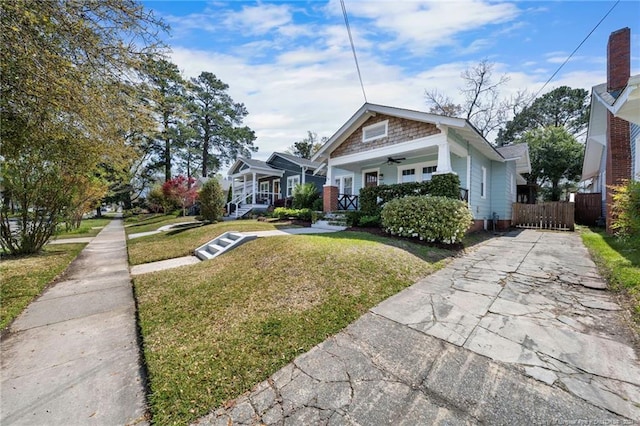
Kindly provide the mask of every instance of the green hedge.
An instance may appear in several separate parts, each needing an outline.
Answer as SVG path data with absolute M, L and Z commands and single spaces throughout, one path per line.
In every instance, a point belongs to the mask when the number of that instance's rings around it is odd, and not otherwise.
M 426 195 L 447 197 L 458 200 L 460 196 L 460 181 L 458 176 L 454 174 L 444 174 L 440 175 L 434 175 L 430 181 L 405 183 L 362 188 L 359 197 L 360 211 L 369 216 L 375 216 L 381 213 L 381 205 L 391 200 L 407 196 L 422 196 Z
M 303 209 L 294 209 L 279 207 L 275 208 L 272 214 L 275 217 L 279 219 L 287 219 L 292 218 L 307 221 L 312 221 L 312 210 L 307 208 Z
M 400 236 L 418 238 L 425 241 L 451 244 L 460 242 L 472 223 L 474 217 L 465 202 L 446 197 L 436 196 L 408 196 L 389 201 L 383 207 L 381 215 L 382 225 L 386 232 Z

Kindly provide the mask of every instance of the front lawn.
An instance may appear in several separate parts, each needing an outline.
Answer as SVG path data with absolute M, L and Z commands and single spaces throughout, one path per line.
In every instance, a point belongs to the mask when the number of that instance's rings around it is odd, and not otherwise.
M 248 390 L 303 353 L 342 329 L 378 303 L 441 267 L 442 261 L 456 252 L 360 232 L 343 232 L 332 234 L 259 238 L 213 260 L 189 266 L 133 277 L 151 391 L 150 402 L 154 424 L 186 424 Z M 146 245 L 140 241 L 140 250 Z
M 254 220 L 240 220 L 236 221 L 221 222 L 190 229 L 179 229 L 139 238 L 132 239 L 127 241 L 130 265 L 134 265 L 173 258 L 191 255 L 197 247 L 228 231 L 258 231 L 273 230 L 286 225 L 261 222 Z
M 636 323 L 640 326 L 640 236 L 636 236 L 625 241 L 619 240 L 615 237 L 607 234 L 602 230 L 590 230 L 585 228 L 582 234 L 582 240 L 589 250 L 594 261 L 597 265 L 601 274 L 608 282 L 612 290 L 622 293 L 630 301 Z
M 156 230 L 162 226 L 196 221 L 194 216 L 177 216 L 174 214 L 148 214 L 146 215 L 139 215 L 126 218 L 124 222 L 126 235 L 151 231 Z
M 61 239 L 81 237 L 94 237 L 113 219 L 109 218 L 93 218 L 89 219 L 83 219 L 79 228 L 68 231 L 65 230 L 64 225 L 60 225 L 58 231 L 53 239 Z
M 41 254 L 24 256 L 7 256 L 3 258 L 0 267 L 0 302 L 0 330 L 4 329 L 12 320 L 22 312 L 27 305 L 41 293 L 43 289 L 73 261 L 86 244 L 72 244 L 46 245 Z

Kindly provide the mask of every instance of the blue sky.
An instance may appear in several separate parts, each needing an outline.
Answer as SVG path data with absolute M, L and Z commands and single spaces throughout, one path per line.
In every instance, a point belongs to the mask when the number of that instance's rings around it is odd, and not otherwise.
M 246 122 L 256 132 L 259 151 L 254 158 L 265 159 L 274 151 L 284 150 L 294 142 L 305 137 L 307 130 L 329 137 L 364 103 L 339 0 L 324 1 L 145 1 L 144 5 L 166 21 L 173 29 L 165 38 L 172 50 L 170 56 L 188 78 L 204 71 L 212 72 L 230 86 L 229 92 L 236 102 L 244 102 L 249 112 Z M 544 1 L 522 2 L 386 0 L 372 1 L 345 0 L 368 101 L 405 108 L 425 110 L 424 89 L 436 89 L 458 101 L 461 71 L 485 59 L 495 63 L 495 76 L 506 75 L 510 80 L 502 90 L 505 98 L 525 89 L 535 94 L 615 3 L 611 1 Z M 588 89 L 606 80 L 606 42 L 611 31 L 630 26 L 632 35 L 632 74 L 640 73 L 640 1 L 620 2 L 546 88 L 543 93 L 561 85 Z

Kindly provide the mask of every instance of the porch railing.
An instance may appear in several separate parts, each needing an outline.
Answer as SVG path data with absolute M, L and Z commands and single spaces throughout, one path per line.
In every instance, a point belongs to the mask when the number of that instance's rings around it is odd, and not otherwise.
M 358 210 L 358 195 L 342 194 L 338 194 L 338 210 Z
M 253 196 L 253 192 L 245 192 L 233 197 L 231 201 L 227 203 L 227 211 L 230 213 L 235 211 L 236 218 L 238 215 L 238 210 L 241 205 L 246 204 L 252 204 Z M 280 194 L 271 192 L 255 192 L 255 205 L 262 205 L 262 206 L 275 204 L 276 200 L 280 199 Z M 234 206 L 234 209 L 231 209 L 231 206 Z
M 460 188 L 460 193 L 459 195 L 461 200 L 468 203 L 469 199 L 469 191 L 468 189 Z

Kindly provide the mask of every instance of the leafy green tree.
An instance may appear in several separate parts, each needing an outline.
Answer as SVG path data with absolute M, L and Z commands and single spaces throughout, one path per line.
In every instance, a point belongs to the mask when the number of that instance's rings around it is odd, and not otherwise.
M 327 140 L 326 136 L 319 140 L 316 132 L 308 131 L 307 138 L 300 141 L 297 141 L 286 150 L 286 152 L 298 157 L 309 159 L 317 152 Z
M 222 216 L 224 212 L 225 200 L 225 195 L 219 182 L 215 177 L 210 177 L 204 184 L 200 190 L 199 194 L 200 210 L 201 215 L 207 220 L 213 222 L 218 221 Z
M 250 157 L 252 152 L 256 152 L 258 148 L 253 145 L 256 137 L 253 131 L 242 123 L 248 112 L 244 104 L 235 102 L 228 93 L 229 86 L 217 78 L 213 73 L 203 72 L 196 78 L 191 78 L 189 86 L 191 119 L 197 132 L 202 154 L 202 176 L 207 177 L 221 166 L 236 160 L 238 156 Z
M 579 88 L 575 89 L 565 86 L 561 86 L 536 99 L 528 106 L 524 108 L 509 121 L 505 125 L 498 133 L 497 143 L 502 146 L 516 141 L 527 131 L 548 126 L 563 127 L 575 137 L 587 127 L 589 116 L 589 95 L 587 91 Z
M 136 151 L 123 134 L 123 129 L 129 129 L 130 112 L 140 108 L 135 81 L 143 57 L 157 53 L 159 45 L 156 33 L 165 26 L 134 0 L 107 0 L 92 2 L 53 0 L 40 2 L 13 0 L 0 3 L 0 138 L 3 144 L 0 148 L 2 192 L 3 201 L 0 213 L 0 242 L 2 249 L 11 253 L 31 253 L 39 251 L 68 210 L 80 205 L 83 198 L 79 189 L 101 173 L 101 165 L 107 163 L 119 168 L 126 166 Z M 91 197 L 99 196 L 107 188 L 95 185 Z M 10 217 L 8 206 L 19 206 L 18 217 Z
M 186 97 L 185 84 L 177 65 L 163 58 L 149 57 L 145 63 L 145 80 L 148 96 L 148 100 L 159 124 L 159 130 L 153 139 L 153 150 L 156 155 L 155 167 L 164 168 L 165 181 L 171 180 L 173 163 L 172 148 L 175 143 L 176 132 L 175 128 L 180 120 L 185 116 Z
M 185 173 L 190 183 L 192 177 L 197 177 L 196 169 L 202 158 L 199 146 L 198 135 L 197 131 L 192 127 L 182 122 L 178 122 L 176 126 L 171 129 L 171 137 L 174 142 L 176 162 L 180 173 Z
M 556 127 L 551 126 L 526 131 L 518 142 L 528 144 L 532 169 L 531 173 L 527 177 L 528 184 L 551 185 L 551 200 L 556 201 L 560 200 L 561 190 L 560 184 L 562 180 L 571 181 L 576 181 L 580 178 L 583 156 L 583 145 L 576 141 L 574 137 L 563 127 Z

